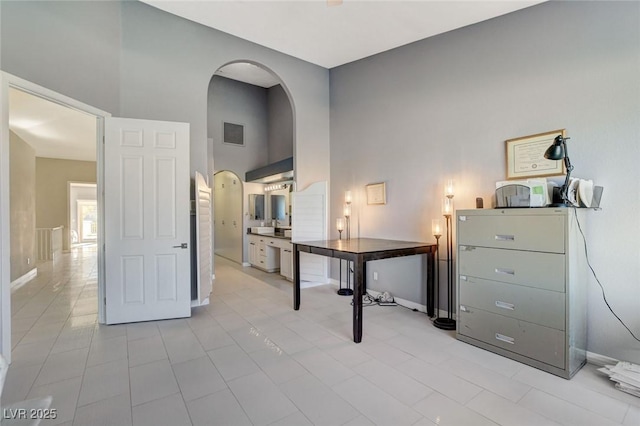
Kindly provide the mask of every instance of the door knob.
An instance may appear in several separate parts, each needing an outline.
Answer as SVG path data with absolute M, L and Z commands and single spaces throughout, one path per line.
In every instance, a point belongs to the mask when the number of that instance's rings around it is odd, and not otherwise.
M 172 247 L 175 248 L 179 248 L 186 249 L 188 248 L 188 244 L 186 243 L 182 243 L 182 244 L 174 246 Z

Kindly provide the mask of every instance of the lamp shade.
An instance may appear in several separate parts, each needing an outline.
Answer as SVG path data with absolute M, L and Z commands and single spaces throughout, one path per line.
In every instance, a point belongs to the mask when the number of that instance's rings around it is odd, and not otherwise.
M 444 195 L 449 198 L 452 198 L 454 195 L 454 181 L 451 179 L 449 179 L 445 184 L 444 191 Z
M 432 233 L 434 236 L 438 236 L 438 237 L 442 235 L 442 221 L 439 219 L 432 219 Z
M 344 218 L 337 218 L 336 223 L 336 227 L 338 231 L 343 231 L 344 229 L 345 221 L 344 223 Z
M 442 214 L 445 216 L 451 216 L 453 212 L 453 199 L 448 197 L 443 198 L 442 209 Z
M 565 139 L 559 134 L 554 140 L 553 144 L 545 151 L 544 156 L 546 159 L 553 160 L 559 160 L 565 158 L 565 147 L 564 149 Z

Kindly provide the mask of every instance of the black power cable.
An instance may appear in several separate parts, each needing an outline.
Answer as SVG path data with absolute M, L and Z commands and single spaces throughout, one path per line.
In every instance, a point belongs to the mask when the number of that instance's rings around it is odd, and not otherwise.
M 636 341 L 640 342 L 640 340 L 631 330 L 625 323 L 614 311 L 607 300 L 604 288 L 596 274 L 589 260 L 586 238 L 582 229 L 579 221 L 577 212 L 574 206 L 574 214 L 578 228 L 582 236 L 584 246 L 586 261 L 589 268 L 599 286 L 601 290 L 603 299 L 606 305 L 610 311 L 614 316 L 627 330 Z

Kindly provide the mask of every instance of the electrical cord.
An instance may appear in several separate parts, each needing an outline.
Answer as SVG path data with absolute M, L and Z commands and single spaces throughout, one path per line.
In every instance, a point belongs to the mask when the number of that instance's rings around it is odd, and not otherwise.
M 586 261 L 589 268 L 591 272 L 599 286 L 601 290 L 603 299 L 606 305 L 610 311 L 614 316 L 627 330 L 636 341 L 640 342 L 640 340 L 625 323 L 614 311 L 607 300 L 604 288 L 596 274 L 589 260 L 588 250 L 587 245 L 586 238 L 579 221 L 577 212 L 575 207 L 573 207 L 574 211 L 574 215 L 576 220 L 577 225 L 582 237 L 584 246 Z
M 367 292 L 363 296 L 363 307 L 372 306 L 398 306 L 398 304 L 394 302 L 388 302 L 384 300 L 381 294 L 376 297 L 373 296 Z M 353 305 L 353 298 L 351 301 L 351 305 Z

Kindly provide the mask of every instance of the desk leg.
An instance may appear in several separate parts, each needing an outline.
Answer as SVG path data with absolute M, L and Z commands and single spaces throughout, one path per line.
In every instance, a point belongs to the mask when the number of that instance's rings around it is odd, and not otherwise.
M 354 262 L 354 276 L 353 309 L 353 327 L 354 343 L 360 343 L 362 339 L 362 315 L 363 311 L 362 302 L 365 285 L 366 264 L 363 260 L 361 256 L 357 256 Z
M 294 248 L 293 253 L 294 251 L 294 284 L 293 288 L 294 296 L 294 310 L 299 310 L 300 304 L 300 272 L 299 274 L 300 268 L 300 252 L 297 248 L 297 245 L 294 244 Z
M 426 253 L 427 259 L 427 275 L 426 279 L 427 289 L 427 315 L 430 317 L 434 317 L 435 288 L 435 257 L 433 252 L 428 252 L 430 253 Z

